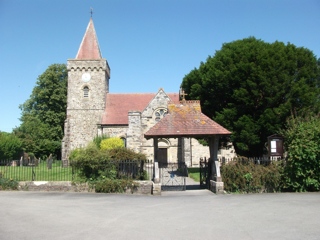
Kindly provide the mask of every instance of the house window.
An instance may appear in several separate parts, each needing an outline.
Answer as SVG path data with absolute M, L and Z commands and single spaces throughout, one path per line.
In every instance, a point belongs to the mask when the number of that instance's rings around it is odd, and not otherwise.
M 157 122 L 161 120 L 167 113 L 167 109 L 165 108 L 160 108 L 156 110 L 154 114 L 155 118 L 155 122 L 156 120 Z
M 85 95 L 82 95 L 86 98 L 90 97 L 89 96 L 89 89 L 86 85 L 83 89 L 83 94 Z

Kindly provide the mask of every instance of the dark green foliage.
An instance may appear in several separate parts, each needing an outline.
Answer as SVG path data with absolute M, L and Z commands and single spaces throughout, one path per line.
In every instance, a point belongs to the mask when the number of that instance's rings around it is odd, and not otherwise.
M 92 186 L 96 189 L 96 192 L 103 192 L 107 193 L 112 192 L 123 192 L 130 187 L 131 191 L 135 186 L 133 180 L 143 180 L 148 179 L 146 171 L 140 172 L 140 165 L 141 161 L 146 159 L 145 155 L 136 153 L 131 150 L 123 148 L 112 149 L 107 151 L 105 150 L 100 150 L 94 142 L 85 148 L 73 150 L 69 157 L 71 164 L 79 174 L 85 181 L 89 181 Z M 138 160 L 136 161 L 121 161 L 123 160 Z
M 72 167 L 79 171 L 81 176 L 87 179 L 97 179 L 103 171 L 105 175 L 107 170 L 108 172 L 108 166 L 109 159 L 106 153 L 107 152 L 100 151 L 100 149 L 94 144 L 89 144 L 89 146 L 85 148 L 76 149 L 71 152 L 69 157 L 70 161 Z
M 31 152 L 38 156 L 48 155 L 51 153 L 56 156 L 59 156 L 61 151 L 61 141 L 63 137 L 64 129 L 64 123 L 66 116 L 67 88 L 67 72 L 66 65 L 62 64 L 54 64 L 49 66 L 43 74 L 39 76 L 35 86 L 29 99 L 23 104 L 19 106 L 22 111 L 21 121 L 22 125 L 14 130 L 15 134 L 22 140 L 24 149 L 27 152 Z
M 210 56 L 205 63 L 201 63 L 199 68 L 191 71 L 183 80 L 181 86 L 188 94 L 186 98 L 200 100 L 203 112 L 210 117 L 232 132 L 231 140 L 234 144 L 237 153 L 244 156 L 261 156 L 267 137 L 278 132 L 278 129 L 284 128 L 287 117 L 298 112 L 302 109 L 308 108 L 316 113 L 319 109 L 320 103 L 319 99 L 320 73 L 319 63 L 313 53 L 308 49 L 297 47 L 290 43 L 286 44 L 280 42 L 268 43 L 252 37 L 224 44 L 221 50 L 217 51 L 214 56 Z
M 273 192 L 277 192 L 281 190 L 281 178 L 283 170 L 282 162 L 273 162 L 267 166 L 255 164 L 247 159 L 242 158 L 232 162 L 226 164 L 221 167 L 221 173 L 224 184 L 224 189 L 229 192 L 250 193 Z
M 84 148 L 78 149 L 72 151 L 69 158 L 71 162 L 71 164 L 75 169 L 79 170 L 82 176 L 88 179 L 97 179 L 98 177 L 103 176 L 112 179 L 119 177 L 119 173 L 116 168 L 115 161 L 130 160 L 146 160 L 146 156 L 144 154 L 136 153 L 129 149 L 123 148 L 119 148 L 107 150 L 101 150 L 93 143 Z M 137 168 L 139 164 L 137 161 Z
M 0 190 L 17 190 L 18 188 L 18 182 L 12 179 L 2 178 L 0 175 Z
M 22 143 L 18 137 L 11 133 L 1 132 L 0 133 L 0 160 L 15 160 L 19 159 L 20 154 L 22 151 Z
M 109 159 L 118 160 L 146 160 L 146 156 L 145 155 L 141 153 L 137 153 L 130 149 L 124 148 L 120 147 L 122 148 L 118 148 L 107 150 L 108 156 L 111 158 Z
M 127 189 L 131 189 L 132 192 L 137 186 L 137 184 L 132 181 L 134 180 L 126 179 L 110 179 L 106 178 L 101 180 L 100 180 L 95 183 L 95 191 L 101 193 L 122 193 L 126 191 Z
M 320 191 L 320 115 L 308 115 L 305 117 L 297 117 L 288 119 L 287 124 L 287 129 L 281 132 L 285 138 L 285 142 L 284 142 L 288 152 L 287 161 L 284 171 L 284 191 Z

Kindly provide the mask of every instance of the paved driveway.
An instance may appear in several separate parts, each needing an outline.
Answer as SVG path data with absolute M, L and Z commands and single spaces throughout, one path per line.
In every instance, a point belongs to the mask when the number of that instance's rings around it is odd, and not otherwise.
M 140 239 L 241 239 L 320 239 L 320 193 L 257 194 L 239 195 L 215 195 L 206 190 L 197 190 L 180 193 L 165 193 L 161 196 L 151 196 L 81 193 L 18 192 L 0 192 L 0 240 L 15 239 L 41 239 L 45 240 L 56 239 L 127 239 L 131 240 Z

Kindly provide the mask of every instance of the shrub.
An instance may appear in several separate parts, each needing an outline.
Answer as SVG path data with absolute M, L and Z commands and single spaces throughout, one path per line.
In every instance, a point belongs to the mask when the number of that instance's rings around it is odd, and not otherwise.
M 315 115 L 308 115 L 304 117 L 291 118 L 287 120 L 287 128 L 281 132 L 285 139 L 285 144 L 288 152 L 287 161 L 284 170 L 283 182 L 284 182 L 284 191 L 319 191 L 320 189 L 320 138 L 320 117 Z
M 9 179 L 0 177 L 0 190 L 7 190 L 11 189 L 12 190 L 17 190 L 18 188 L 18 182 L 12 179 Z
M 100 149 L 103 150 L 107 150 L 117 148 L 124 148 L 124 143 L 122 139 L 115 137 L 111 137 L 113 138 L 108 138 L 101 141 L 100 145 Z
M 99 177 L 101 172 L 105 171 L 108 167 L 109 165 L 107 164 L 108 160 L 108 157 L 105 151 L 100 151 L 95 144 L 89 144 L 86 148 L 76 149 L 71 152 L 69 157 L 71 166 L 75 168 L 77 170 L 79 170 L 80 175 L 88 179 L 92 178 L 95 179 Z
M 281 187 L 281 179 L 283 168 L 280 162 L 272 162 L 266 166 L 258 164 L 255 164 L 247 159 L 240 159 L 226 164 L 221 167 L 221 173 L 224 183 L 224 189 L 229 192 L 255 192 L 275 192 L 280 191 Z
M 146 160 L 146 156 L 143 154 L 135 153 L 134 151 L 124 148 L 119 148 L 107 150 L 99 150 L 94 143 L 88 145 L 86 148 L 76 149 L 71 152 L 69 157 L 71 166 L 76 170 L 78 170 L 80 176 L 88 180 L 90 179 L 95 180 L 102 178 L 114 179 L 121 178 L 137 178 L 141 179 L 147 178 L 147 174 L 142 172 L 142 177 L 140 171 L 140 166 L 141 160 Z M 131 162 L 119 162 L 122 160 L 138 160 Z M 131 169 L 131 172 L 123 171 L 120 169 Z M 118 159 L 120 161 L 117 163 Z
M 141 153 L 137 153 L 130 149 L 124 148 L 115 148 L 107 151 L 109 158 L 115 160 L 141 160 L 145 161 L 147 160 L 146 155 Z
M 109 138 L 108 136 L 103 134 L 104 135 L 97 136 L 93 139 L 93 143 L 98 147 L 96 148 L 100 148 L 100 145 L 102 141 Z

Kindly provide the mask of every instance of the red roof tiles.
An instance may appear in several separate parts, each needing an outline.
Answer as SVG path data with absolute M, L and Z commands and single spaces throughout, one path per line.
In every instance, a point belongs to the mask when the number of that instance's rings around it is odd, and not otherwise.
M 76 59 L 81 60 L 94 60 L 101 59 L 102 57 L 99 46 L 97 37 L 92 19 L 91 18 L 87 27 L 86 31 L 79 48 L 78 52 L 76 56 Z
M 211 135 L 228 135 L 232 133 L 202 113 L 200 103 L 199 101 L 181 101 L 181 104 L 169 104 L 168 108 L 169 110 L 168 114 L 162 119 L 154 126 L 145 133 L 145 138 L 158 137 L 203 137 Z
M 106 100 L 106 107 L 104 116 L 103 116 L 101 124 L 106 125 L 128 125 L 128 111 L 138 111 L 142 112 L 156 95 L 155 93 L 137 93 L 121 94 L 117 94 L 107 93 Z M 174 102 L 179 102 L 179 93 L 170 93 L 166 95 Z

